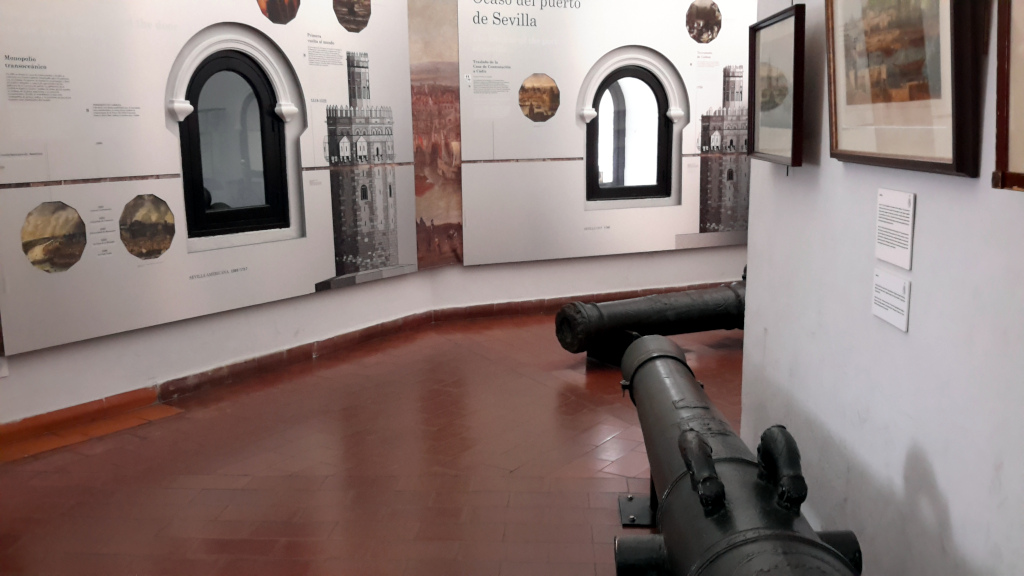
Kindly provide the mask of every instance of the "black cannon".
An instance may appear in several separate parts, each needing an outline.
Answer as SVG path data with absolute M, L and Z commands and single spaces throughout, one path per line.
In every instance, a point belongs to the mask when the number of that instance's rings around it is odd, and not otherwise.
M 628 390 L 638 412 L 650 464 L 651 496 L 623 495 L 619 502 L 624 525 L 655 525 L 661 534 L 617 537 L 615 544 L 617 575 L 740 576 L 849 576 L 861 574 L 862 562 L 859 545 L 853 532 L 815 532 L 799 511 L 807 495 L 797 444 L 786 428 L 777 425 L 763 432 L 755 457 L 710 402 L 677 345 L 662 336 L 646 336 L 631 344 L 622 360 L 623 387 Z
M 617 366 L 627 347 L 637 338 L 644 335 L 669 335 L 743 328 L 745 308 L 745 282 L 738 282 L 729 286 L 664 294 L 597 304 L 576 302 L 564 306 L 556 315 L 556 335 L 563 348 L 572 353 L 587 352 L 589 357 Z

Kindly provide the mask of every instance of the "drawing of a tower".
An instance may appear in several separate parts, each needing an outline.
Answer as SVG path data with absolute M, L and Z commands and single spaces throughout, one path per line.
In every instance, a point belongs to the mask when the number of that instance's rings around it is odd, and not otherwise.
M 723 104 L 721 108 L 709 110 L 701 119 L 700 149 L 701 155 L 700 182 L 701 197 L 700 212 L 700 232 L 746 231 L 749 212 L 749 193 L 750 161 L 747 155 L 748 140 L 748 111 L 744 99 L 744 66 L 726 66 L 723 71 Z
M 328 106 L 327 111 L 328 134 L 325 144 L 325 155 L 330 165 L 332 206 L 334 225 L 336 275 L 343 276 L 398 266 L 397 188 L 394 145 L 394 119 L 391 107 L 385 106 L 374 107 L 371 103 L 368 54 L 347 52 L 349 106 Z

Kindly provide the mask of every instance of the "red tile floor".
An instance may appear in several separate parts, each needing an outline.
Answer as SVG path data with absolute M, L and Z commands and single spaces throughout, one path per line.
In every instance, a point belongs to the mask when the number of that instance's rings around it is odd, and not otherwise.
M 597 576 L 614 574 L 612 538 L 619 533 L 616 493 L 648 490 L 648 466 L 634 408 L 621 394 L 618 370 L 588 364 L 583 356 L 566 354 L 556 343 L 551 315 L 446 322 L 366 343 L 342 353 L 252 377 L 236 385 L 210 390 L 173 402 L 182 414 L 0 466 L 0 575 L 200 576 L 432 574 Z M 739 427 L 742 332 L 715 332 L 677 337 L 713 401 Z

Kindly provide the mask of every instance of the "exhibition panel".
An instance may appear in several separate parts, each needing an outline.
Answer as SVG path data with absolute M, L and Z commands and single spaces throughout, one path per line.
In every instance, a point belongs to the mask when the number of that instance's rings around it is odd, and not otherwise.
M 554 3 L 497 3 L 459 0 L 461 92 L 465 178 L 466 264 L 485 264 L 676 249 L 678 236 L 746 231 L 748 199 L 746 70 L 748 26 L 756 20 L 756 4 L 739 0 L 652 1 L 625 6 L 613 0 Z M 657 105 L 657 127 L 641 137 L 628 118 L 643 116 L 643 107 L 630 114 L 626 97 L 621 98 L 620 125 L 622 154 L 658 158 L 656 179 L 631 187 L 627 181 L 619 192 L 597 185 L 600 171 L 610 172 L 613 185 L 615 168 L 599 168 L 600 132 L 618 129 L 602 108 L 603 96 L 619 77 L 639 78 L 656 95 L 665 94 Z M 730 243 L 727 237 L 717 237 L 704 245 Z M 679 33 L 684 21 L 689 35 Z
M 404 1 L 377 2 L 371 14 L 370 1 L 341 0 L 319 3 L 284 0 L 235 0 L 211 4 L 194 1 L 167 5 L 114 2 L 90 5 L 45 1 L 6 7 L 0 26 L 0 49 L 5 57 L 0 116 L 0 261 L 5 289 L 0 294 L 6 353 L 12 354 L 313 293 L 317 289 L 345 286 L 417 270 L 407 9 Z
M 8 7 L 0 24 L 0 51 L 4 52 L 0 145 L 0 258 L 6 286 L 0 297 L 8 353 L 18 353 L 455 264 L 486 264 L 710 247 L 745 243 L 749 180 L 745 87 L 746 27 L 754 20 L 755 5 L 744 0 L 645 3 L 625 11 L 611 2 L 521 2 L 513 15 L 509 4 L 427 0 L 229 0 L 211 5 L 193 0 L 166 5 L 113 1 L 93 6 L 45 0 Z M 609 181 L 600 185 L 599 148 L 607 155 Z M 63 331 L 48 328 L 76 317 Z M 158 297 L 154 285 L 178 298 Z

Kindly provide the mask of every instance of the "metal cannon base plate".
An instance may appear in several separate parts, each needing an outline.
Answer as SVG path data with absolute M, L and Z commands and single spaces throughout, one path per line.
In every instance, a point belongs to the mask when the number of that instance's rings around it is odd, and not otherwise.
M 643 496 L 635 494 L 619 494 L 618 501 L 621 522 L 623 527 L 655 527 L 655 514 L 650 505 L 651 501 L 649 496 Z

